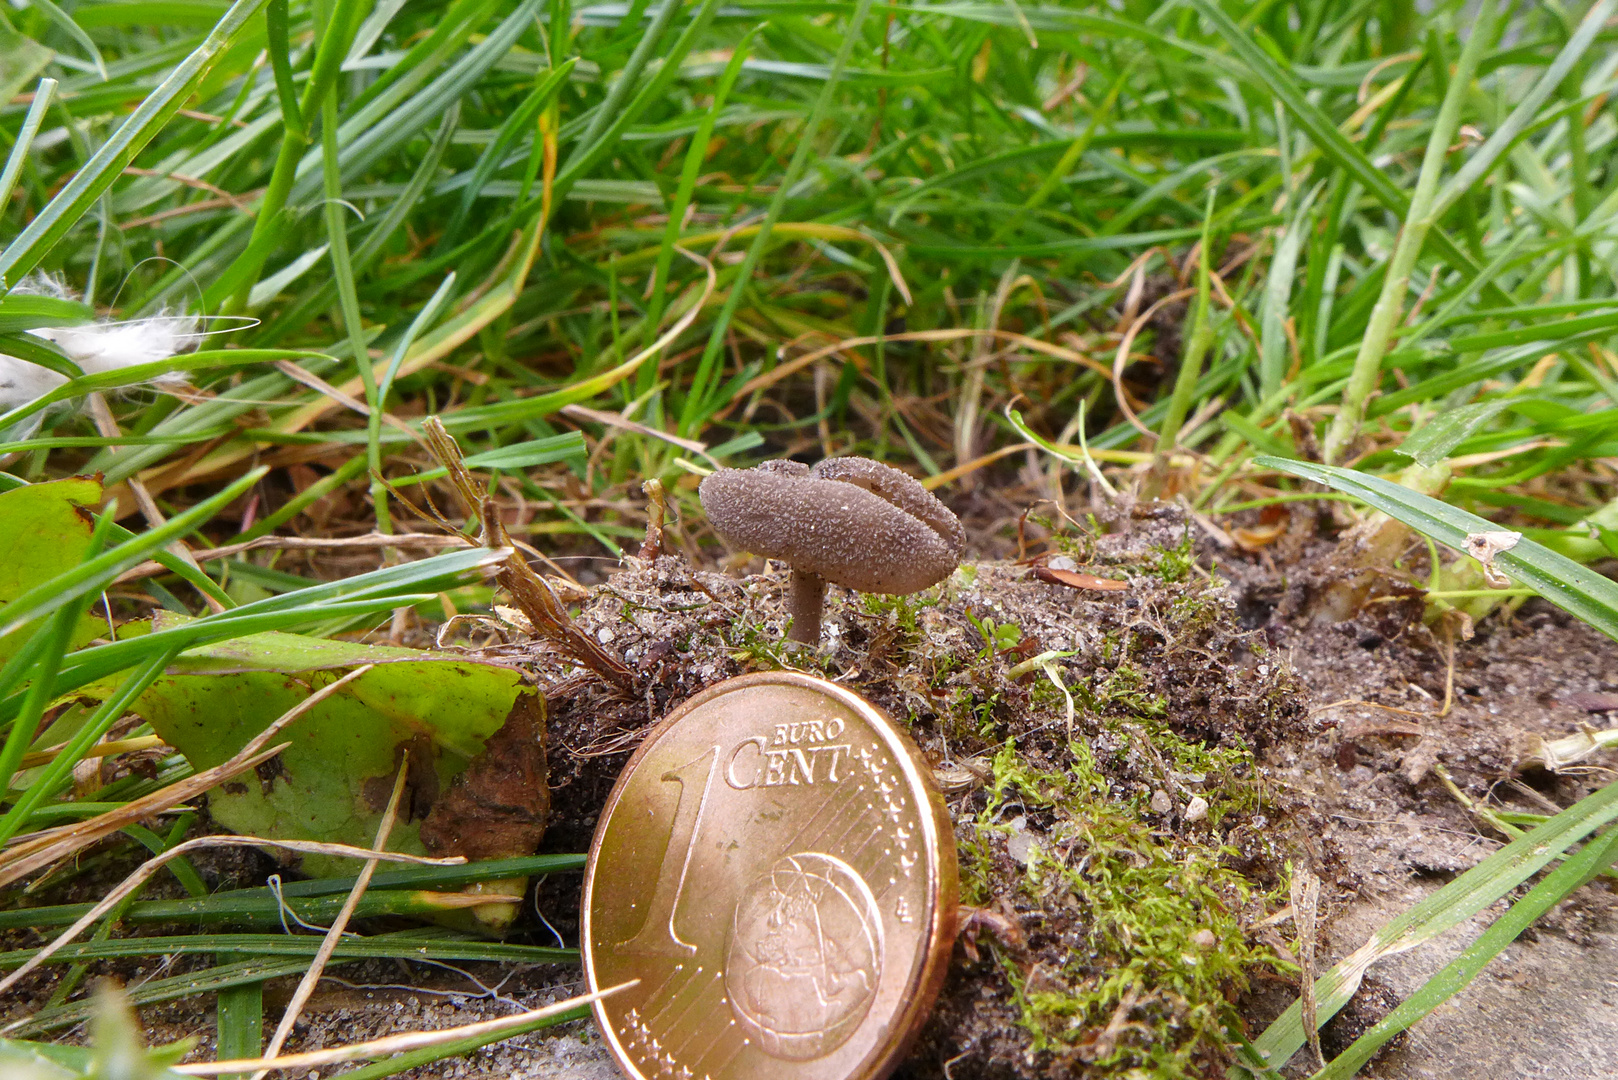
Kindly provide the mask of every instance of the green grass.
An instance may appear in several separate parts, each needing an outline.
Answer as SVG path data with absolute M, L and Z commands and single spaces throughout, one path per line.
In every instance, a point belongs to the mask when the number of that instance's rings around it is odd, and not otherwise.
M 1618 552 L 1618 128 L 1613 0 L 1556 5 L 1360 0 L 1015 3 L 413 0 L 405 4 L 249 0 L 185 5 L 87 0 L 65 11 L 45 2 L 0 14 L 0 277 L 8 288 L 32 270 L 62 275 L 98 312 L 124 318 L 182 308 L 254 318 L 177 363 L 89 376 L 24 329 L 84 312 L 14 295 L 0 296 L 0 348 L 75 377 L 46 400 L 0 415 L 0 488 L 99 471 L 119 506 L 98 525 L 100 553 L 7 604 L 0 630 L 24 626 L 0 678 L 0 830 L 13 835 L 61 822 L 66 798 L 3 791 L 57 696 L 102 681 L 133 697 L 175 650 L 267 629 L 350 630 L 474 580 L 476 556 L 440 555 L 353 579 L 300 586 L 263 551 L 194 568 L 168 545 L 211 548 L 284 530 L 392 531 L 412 519 L 382 481 L 409 495 L 435 463 L 415 438 L 433 413 L 532 515 L 529 536 L 555 552 L 610 557 L 639 530 L 640 483 L 659 478 L 687 524 L 699 523 L 694 471 L 781 455 L 867 454 L 943 481 L 982 456 L 1032 440 L 1075 465 L 1218 514 L 1318 496 L 1288 475 L 1335 485 L 1451 545 L 1480 519 L 1530 536 L 1501 567 L 1613 634 L 1611 584 L 1584 566 Z M 82 609 L 107 592 L 125 615 L 167 605 L 202 617 L 178 629 L 98 646 L 72 637 Z M 1442 507 L 1387 490 L 1412 461 L 1445 477 Z M 172 368 L 203 392 L 183 399 L 127 389 Z M 369 418 L 286 375 L 287 363 L 343 391 Z M 69 404 L 105 391 L 116 432 Z M 164 574 L 114 587 L 119 572 L 154 557 Z M 1458 563 L 1437 585 L 1455 595 L 1480 587 Z M 251 998 L 234 997 L 232 1039 L 251 1027 Z M 350 510 L 318 526 L 323 497 L 347 495 Z M 143 521 L 131 480 L 168 522 Z M 1149 323 L 1136 318 L 1173 293 L 1185 295 Z M 1299 461 L 1318 442 L 1334 474 Z M 1015 455 L 983 474 L 1010 482 Z M 87 735 L 52 774 L 62 783 Z M 580 405 L 640 427 L 603 425 Z

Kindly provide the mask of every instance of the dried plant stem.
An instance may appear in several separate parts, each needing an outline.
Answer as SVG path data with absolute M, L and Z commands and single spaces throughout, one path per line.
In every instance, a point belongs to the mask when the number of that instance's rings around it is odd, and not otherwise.
M 364 863 L 342 907 L 331 924 L 308 970 L 301 980 L 286 1008 L 264 1054 L 265 1058 L 275 1058 L 288 1038 L 301 1011 L 316 987 L 360 900 L 368 887 L 379 860 L 373 857 Z M 409 759 L 408 750 L 399 766 L 389 801 L 379 824 L 373 847 L 377 851 L 384 851 L 394 825 L 407 774 Z M 261 1080 L 267 1070 L 259 1070 L 253 1080 Z
M 548 640 L 605 680 L 623 689 L 633 688 L 634 676 L 621 660 L 607 651 L 592 637 L 580 631 L 550 586 L 523 558 L 508 558 L 499 571 L 496 582 L 510 593 L 518 608 L 527 616 L 535 633 Z M 483 488 L 466 467 L 459 447 L 437 416 L 428 416 L 423 425 L 429 447 L 469 512 L 482 520 L 482 542 L 491 548 L 512 547 L 512 541 L 493 500 L 484 497 Z
M 1115 400 L 1126 420 L 1141 433 L 1150 439 L 1156 440 L 1157 434 L 1141 422 L 1136 411 L 1131 405 L 1123 380 L 1123 373 L 1132 355 L 1131 349 L 1139 333 L 1146 328 L 1155 314 L 1164 307 L 1195 295 L 1196 290 L 1187 288 L 1175 291 L 1158 300 L 1129 323 L 1121 338 L 1111 367 L 1106 370 L 1113 388 Z
M 1037 444 L 1030 442 L 1020 442 L 999 448 L 956 466 L 937 475 L 919 479 L 923 488 L 929 491 L 933 491 L 999 460 L 1018 453 L 1023 453 L 1035 448 Z
M 655 560 L 664 550 L 664 526 L 666 511 L 666 495 L 662 482 L 655 477 L 643 482 L 642 489 L 650 501 L 645 538 L 639 550 L 639 557 L 648 561 Z
M 433 1031 L 411 1032 L 361 1043 L 280 1057 L 196 1063 L 171 1066 L 172 1071 L 186 1075 L 209 1076 L 256 1070 L 274 1070 L 318 1068 L 358 1060 L 376 1059 L 520 1027 L 562 1014 L 581 1005 L 588 1004 L 637 985 L 639 979 L 550 1004 L 537 1009 L 466 1025 Z
M 157 736 L 141 736 L 97 744 L 88 748 L 79 756 L 80 760 L 91 758 L 105 758 L 128 752 L 151 749 L 164 746 L 163 740 Z M 55 760 L 67 744 L 64 743 L 24 755 L 19 763 L 19 768 L 28 769 L 47 764 Z
M 1319 1038 L 1318 1005 L 1315 992 L 1317 922 L 1320 880 L 1309 868 L 1298 864 L 1294 869 L 1290 890 L 1290 897 L 1298 939 L 1298 953 L 1301 971 L 1302 989 L 1301 1001 L 1305 1035 L 1316 1059 L 1323 1068 L 1326 1063 Z

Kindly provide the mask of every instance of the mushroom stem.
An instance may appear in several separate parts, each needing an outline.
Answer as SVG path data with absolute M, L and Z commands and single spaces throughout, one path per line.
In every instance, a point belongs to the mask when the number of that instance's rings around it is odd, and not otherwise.
M 795 569 L 790 574 L 787 602 L 788 612 L 792 619 L 788 640 L 812 646 L 819 646 L 825 586 L 825 579 L 815 574 Z

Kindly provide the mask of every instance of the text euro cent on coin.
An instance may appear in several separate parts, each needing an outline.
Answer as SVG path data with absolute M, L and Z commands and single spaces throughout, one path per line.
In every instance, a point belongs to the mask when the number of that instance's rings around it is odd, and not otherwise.
M 852 692 L 820 678 L 782 671 L 743 676 L 714 686 L 683 705 L 650 732 L 619 778 L 598 824 L 586 873 L 582 933 L 586 972 L 591 991 L 637 979 L 635 986 L 594 1003 L 605 1042 L 627 1075 L 644 1080 L 876 1080 L 895 1067 L 935 1000 L 953 939 L 957 894 L 956 857 L 946 809 L 913 745 L 885 714 Z

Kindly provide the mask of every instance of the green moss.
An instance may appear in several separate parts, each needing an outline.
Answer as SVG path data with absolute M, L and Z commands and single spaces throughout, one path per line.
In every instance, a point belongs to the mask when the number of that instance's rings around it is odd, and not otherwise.
M 1245 743 L 1234 735 L 1228 745 L 1212 746 L 1184 738 L 1160 718 L 1150 718 L 1138 725 L 1120 725 L 1122 735 L 1165 762 L 1172 773 L 1173 781 L 1205 799 L 1209 803 L 1207 823 L 1216 830 L 1228 814 L 1257 812 L 1263 794 L 1255 778 L 1253 755 Z
M 1097 549 L 1096 537 L 1105 531 L 1092 514 L 1087 516 L 1089 529 L 1079 528 L 1077 532 L 1068 532 L 1067 521 L 1030 512 L 1026 517 L 1026 524 L 1045 530 L 1047 542 L 1053 544 L 1058 551 L 1073 557 L 1081 566 L 1095 559 Z
M 922 594 L 889 596 L 876 594 L 861 594 L 860 601 L 866 614 L 874 616 L 890 618 L 897 627 L 906 634 L 913 636 L 919 635 L 917 613 L 919 608 L 933 606 L 938 603 L 938 599 Z
M 957 853 L 959 877 L 958 893 L 961 904 L 977 907 L 987 904 L 994 894 L 988 870 L 992 862 L 992 853 L 984 835 L 974 828 L 957 834 Z
M 1199 591 L 1185 591 L 1175 596 L 1169 607 L 1169 618 L 1178 638 L 1184 639 L 1213 630 L 1223 613 L 1217 605 L 1209 600 L 1207 592 Z
M 799 646 L 748 616 L 732 624 L 724 635 L 733 659 L 743 664 L 745 670 L 813 670 L 825 674 L 828 669 L 828 660 L 817 650 Z M 689 651 L 687 643 L 681 642 L 677 644 L 681 652 Z
M 1080 699 L 1087 710 L 1100 715 L 1112 715 L 1120 712 L 1132 716 L 1157 718 L 1166 715 L 1167 701 L 1163 695 L 1149 692 L 1150 681 L 1146 672 L 1125 658 L 1112 669 L 1100 671 L 1087 687 L 1081 688 Z
M 1173 548 L 1154 548 L 1155 558 L 1146 568 L 1148 572 L 1168 584 L 1179 583 L 1187 578 L 1196 562 L 1192 535 L 1188 530 L 1183 536 L 1181 542 Z
M 1153 1078 L 1199 1077 L 1222 1058 L 1226 1029 L 1237 1021 L 1226 993 L 1246 985 L 1246 972 L 1273 959 L 1247 942 L 1242 915 L 1251 898 L 1248 883 L 1221 863 L 1228 852 L 1203 825 L 1176 836 L 1147 821 L 1144 795 L 1118 799 L 1088 743 L 1071 743 L 1071 763 L 1060 772 L 1033 769 L 1009 739 L 997 754 L 984 805 L 959 848 L 966 902 L 984 904 L 993 893 L 992 856 L 997 837 L 1009 837 L 1015 827 L 1003 820 L 1009 802 L 1045 823 L 1041 841 L 1030 849 L 1017 890 L 1032 907 L 1046 913 L 1045 935 L 1070 944 L 1020 957 L 1004 945 L 996 951 L 1034 1051 L 1079 1058 L 1115 1076 L 1137 1068 Z M 1210 749 L 1188 742 L 1158 723 L 1120 725 L 1124 753 L 1147 748 L 1181 777 L 1201 777 L 1201 794 L 1210 801 L 1209 821 L 1257 804 L 1249 753 L 1243 747 Z
M 1005 704 L 1004 695 L 996 691 L 985 691 L 967 686 L 956 686 L 950 690 L 939 713 L 939 718 L 946 736 L 958 742 L 992 740 L 1003 727 L 1002 713 Z

